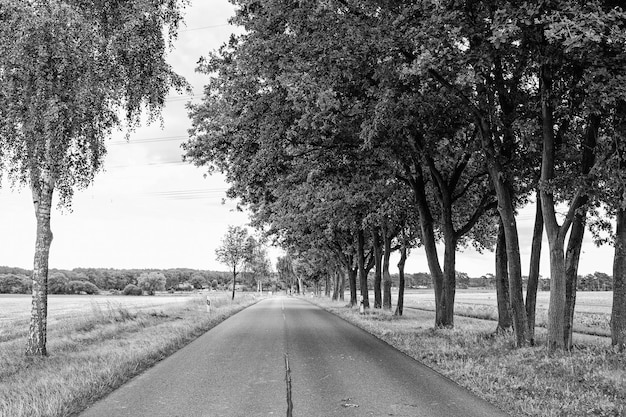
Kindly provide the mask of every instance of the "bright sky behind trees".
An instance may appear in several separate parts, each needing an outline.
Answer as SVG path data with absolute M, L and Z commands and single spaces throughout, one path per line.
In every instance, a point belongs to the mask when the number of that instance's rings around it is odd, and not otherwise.
M 123 132 L 118 132 L 107 143 L 108 154 L 104 163 L 105 171 L 97 174 L 94 183 L 85 190 L 78 190 L 73 198 L 72 212 L 55 210 L 52 219 L 53 240 L 50 257 L 50 268 L 100 267 L 123 268 L 166 268 L 183 267 L 220 270 L 225 268 L 215 260 L 215 251 L 230 225 L 245 225 L 248 215 L 236 211 L 232 200 L 222 204 L 227 186 L 219 175 L 203 178 L 203 170 L 182 162 L 180 144 L 187 139 L 187 130 L 190 124 L 184 104 L 191 100 L 198 101 L 207 77 L 194 71 L 199 57 L 219 47 L 237 29 L 227 25 L 234 8 L 227 0 L 193 0 L 185 13 L 185 26 L 181 27 L 175 47 L 168 59 L 176 71 L 187 79 L 193 87 L 193 96 L 170 94 L 163 112 L 163 127 L 157 123 L 137 129 L 126 144 Z M 32 268 L 35 227 L 30 190 L 11 190 L 6 180 L 0 190 L 0 265 Z M 597 250 L 587 233 L 579 270 L 581 275 L 598 271 L 611 273 L 613 250 L 609 246 Z M 457 256 L 457 269 L 476 277 L 494 270 L 493 253 L 487 252 L 484 256 L 469 250 Z M 530 207 L 520 212 L 519 221 L 523 272 L 527 273 L 534 208 Z M 423 251 L 419 248 L 412 251 L 407 264 L 407 272 L 428 271 Z M 542 275 L 549 275 L 547 245 L 545 241 L 542 259 Z

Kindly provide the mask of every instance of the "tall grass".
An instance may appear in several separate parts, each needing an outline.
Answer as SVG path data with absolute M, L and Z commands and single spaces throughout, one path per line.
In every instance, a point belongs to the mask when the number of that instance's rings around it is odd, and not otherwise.
M 537 346 L 518 349 L 514 348 L 512 334 L 494 334 L 495 326 L 493 322 L 465 317 L 455 317 L 455 329 L 434 329 L 434 312 L 422 310 L 408 310 L 403 317 L 395 317 L 389 312 L 375 310 L 361 316 L 356 309 L 325 299 L 319 298 L 312 301 L 355 324 L 416 359 L 435 369 L 514 416 L 626 416 L 626 356 L 622 353 L 613 352 L 606 341 L 602 343 L 587 342 L 578 344 L 572 352 L 548 352 L 540 335 Z
M 83 314 L 51 322 L 48 334 L 48 344 L 49 356 L 45 358 L 26 357 L 23 353 L 26 343 L 26 335 L 24 329 L 7 329 L 0 341 L 0 416 L 21 417 L 51 417 L 75 415 L 87 406 L 162 359 L 177 350 L 231 315 L 255 302 L 253 297 L 241 295 L 232 302 L 225 297 L 212 300 L 211 313 L 207 313 L 204 298 L 190 297 L 188 301 L 164 306 L 158 309 L 131 309 L 120 303 L 114 304 L 110 303 L 103 307 L 95 303 Z

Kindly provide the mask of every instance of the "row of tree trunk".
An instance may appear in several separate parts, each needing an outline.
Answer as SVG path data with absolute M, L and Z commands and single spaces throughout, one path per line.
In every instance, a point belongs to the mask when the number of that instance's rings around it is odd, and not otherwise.
M 540 272 L 539 268 L 544 227 L 543 206 L 538 190 L 528 278 L 525 301 L 521 295 L 521 282 L 510 282 L 510 267 L 504 223 L 500 219 L 495 256 L 496 284 L 498 319 L 496 332 L 506 332 L 515 330 L 517 345 L 535 344 L 536 301 Z M 392 251 L 392 240 L 387 234 L 372 230 L 372 252 L 366 255 L 365 244 L 365 231 L 357 232 L 356 268 L 352 258 L 347 258 L 347 273 L 341 273 L 337 268 L 332 281 L 332 299 L 343 300 L 347 275 L 350 292 L 350 306 L 357 306 L 357 281 L 358 277 L 363 306 L 370 308 L 367 276 L 374 265 L 375 269 L 374 278 L 374 308 L 392 309 L 391 294 L 390 255 Z M 551 271 L 557 279 L 551 279 L 551 296 L 549 317 L 555 321 L 555 311 L 561 311 L 557 321 L 549 323 L 548 348 L 553 349 L 560 348 L 571 349 L 573 345 L 573 327 L 578 265 L 584 232 L 585 216 L 584 211 L 579 210 L 574 218 L 566 250 L 551 250 L 551 264 L 555 264 L 555 257 L 562 257 L 563 271 Z M 617 215 L 614 273 L 614 299 L 611 322 L 612 344 L 623 348 L 626 335 L 626 302 L 626 286 L 624 279 L 626 272 L 626 210 L 620 210 Z M 408 252 L 407 246 L 403 244 L 400 248 L 398 301 L 394 315 L 402 315 L 405 282 L 404 268 Z M 518 303 L 524 307 L 516 321 L 514 314 L 511 289 L 513 285 L 520 291 Z M 566 296 L 556 302 L 552 299 L 559 293 Z M 447 314 L 437 305 L 437 313 L 441 315 Z M 327 283 L 327 295 L 330 296 L 331 286 Z M 433 280 L 436 293 L 438 280 Z M 564 279 L 559 281 L 559 272 Z

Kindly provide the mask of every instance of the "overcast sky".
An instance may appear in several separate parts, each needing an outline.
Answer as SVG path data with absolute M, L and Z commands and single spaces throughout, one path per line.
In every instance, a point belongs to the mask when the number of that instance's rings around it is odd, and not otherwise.
M 194 97 L 170 95 L 163 116 L 163 128 L 158 123 L 136 130 L 127 144 L 120 133 L 109 140 L 104 172 L 99 173 L 90 187 L 75 194 L 71 212 L 56 209 L 52 216 L 53 239 L 50 257 L 50 268 L 71 269 L 77 267 L 138 268 L 167 268 L 184 267 L 202 269 L 227 270 L 215 260 L 215 251 L 229 225 L 245 225 L 248 220 L 246 213 L 236 212 L 234 202 L 222 203 L 227 185 L 220 176 L 204 177 L 204 170 L 182 162 L 180 145 L 186 140 L 189 122 L 185 105 L 189 100 L 199 100 L 207 76 L 195 73 L 197 59 L 223 44 L 235 29 L 226 23 L 234 9 L 228 0 L 194 0 L 186 12 L 185 23 L 169 59 L 174 68 L 194 86 Z M 35 218 L 29 190 L 10 190 L 5 181 L 0 191 L 0 265 L 32 269 L 35 235 Z M 579 272 L 583 274 L 599 271 L 612 273 L 612 249 L 608 247 L 598 249 L 586 242 Z M 467 250 L 457 255 L 457 269 L 476 277 L 493 270 L 493 254 L 489 252 L 483 255 Z M 526 275 L 534 211 L 530 207 L 519 215 L 523 267 Z M 428 271 L 423 249 L 413 249 L 407 264 L 407 272 Z M 549 276 L 547 253 L 544 248 L 542 275 Z

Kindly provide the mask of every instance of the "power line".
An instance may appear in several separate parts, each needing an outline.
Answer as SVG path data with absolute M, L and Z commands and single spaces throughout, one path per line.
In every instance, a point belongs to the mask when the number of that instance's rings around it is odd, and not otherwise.
M 169 161 L 153 162 L 147 163 L 129 164 L 113 165 L 105 166 L 105 170 L 107 168 L 125 168 L 134 167 L 149 166 L 172 165 L 189 165 L 191 164 L 178 160 L 180 161 Z
M 219 192 L 219 193 L 227 191 L 227 188 L 209 188 L 205 189 L 198 189 L 178 190 L 158 191 L 147 193 L 151 195 L 166 196 L 190 195 L 196 195 L 210 193 L 214 193 Z
M 126 140 L 118 141 L 112 141 L 108 144 L 115 145 L 128 145 L 145 143 L 160 142 L 179 141 L 182 139 L 187 139 L 189 136 L 180 135 L 179 136 L 175 136 L 157 137 L 149 138 L 131 139 L 127 141 Z
M 192 100 L 201 96 L 201 94 L 193 94 L 195 95 L 179 96 L 172 96 L 164 98 L 165 102 L 178 102 L 183 101 Z
M 148 196 L 172 200 L 187 200 L 210 199 L 221 196 L 225 197 L 226 188 L 215 188 L 211 189 L 180 190 L 175 190 L 145 193 Z
M 201 30 L 217 28 L 221 27 L 232 26 L 229 24 L 218 24 L 220 25 L 215 25 L 200 27 L 185 29 L 179 30 L 179 32 L 187 32 Z

